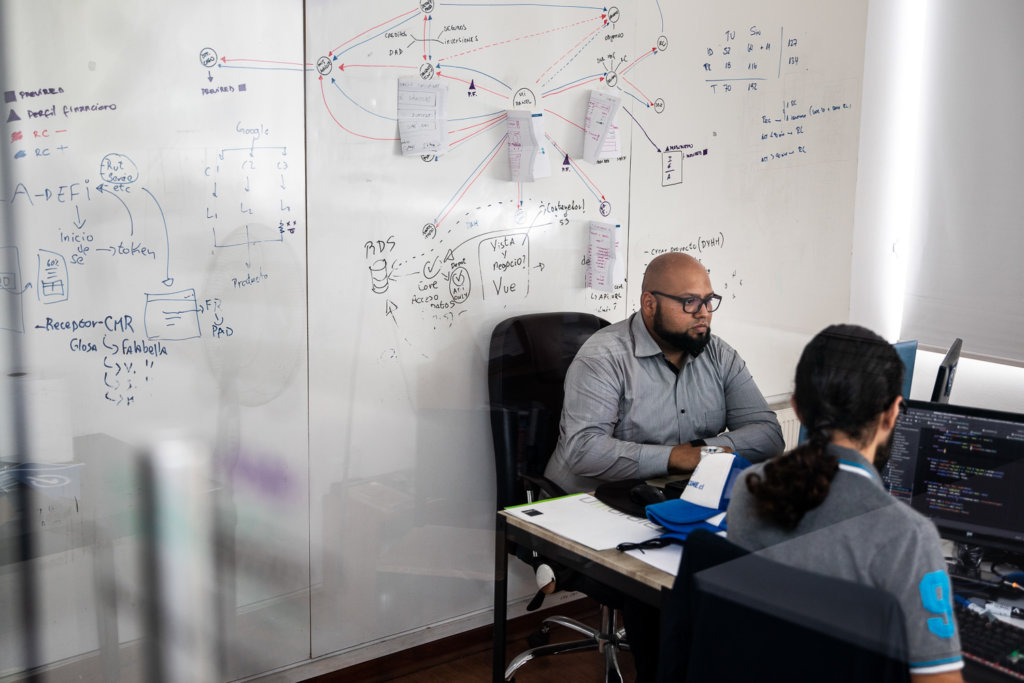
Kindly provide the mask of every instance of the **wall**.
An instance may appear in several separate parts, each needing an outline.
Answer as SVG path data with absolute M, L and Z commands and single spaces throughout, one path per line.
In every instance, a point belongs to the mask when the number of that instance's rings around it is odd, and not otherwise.
M 26 408 L 30 458 L 80 465 L 82 497 L 113 501 L 115 514 L 136 513 L 140 495 L 130 454 L 172 435 L 198 436 L 213 452 L 209 488 L 217 509 L 218 585 L 224 589 L 218 648 L 223 678 L 239 678 L 315 661 L 367 658 L 390 647 L 488 621 L 492 575 L 493 473 L 484 381 L 490 329 L 506 316 L 542 310 L 585 310 L 619 321 L 635 308 L 642 271 L 653 255 L 674 249 L 701 257 L 727 301 L 715 318 L 716 331 L 743 353 L 765 395 L 784 398 L 798 352 L 813 332 L 848 315 L 865 3 L 624 2 L 612 7 L 499 3 L 334 3 L 323 1 L 116 6 L 95 1 L 4 6 L 6 166 L 0 195 L 13 221 L 0 245 L 5 277 L 1 342 L 7 356 L 4 415 Z M 98 530 L 101 545 L 69 530 L 28 570 L 41 578 L 46 663 L 138 644 L 145 585 L 133 529 L 82 518 L 71 478 L 50 517 Z M 446 86 L 450 145 L 444 153 L 402 156 L 396 116 L 400 75 Z M 516 107 L 543 113 L 548 176 L 519 183 L 511 179 L 505 112 Z M 590 92 L 619 97 L 616 137 L 598 164 L 581 160 Z M 587 287 L 591 221 L 612 226 L 618 247 L 609 290 Z M 14 579 L 2 589 L 5 634 L 18 630 Z M 510 593 L 517 601 L 533 592 L 531 578 L 517 566 Z M 101 571 L 109 564 L 118 587 L 112 611 Z M 13 649 L 1 674 L 24 664 Z M 21 448 L 11 437 L 0 446 L 8 457 Z
M 927 143 L 916 136 L 929 112 L 921 102 L 921 80 L 930 62 L 925 50 L 930 10 L 941 6 L 907 0 L 889 0 L 871 3 L 868 18 L 860 154 L 857 182 L 851 297 L 851 321 L 868 326 L 894 342 L 900 337 L 903 308 L 903 293 L 915 235 L 926 228 L 923 194 L 921 145 Z M 951 399 L 953 403 L 1024 413 L 1024 368 L 964 357 L 959 365 Z M 918 352 L 912 397 L 928 399 L 941 354 L 923 350 Z M 961 316 L 964 354 L 969 357 L 975 318 L 968 313 Z M 964 101 L 964 112 L 975 125 L 985 125 L 984 109 Z M 942 83 L 943 73 L 931 75 L 938 85 Z M 975 44 L 974 51 L 984 52 L 986 44 Z

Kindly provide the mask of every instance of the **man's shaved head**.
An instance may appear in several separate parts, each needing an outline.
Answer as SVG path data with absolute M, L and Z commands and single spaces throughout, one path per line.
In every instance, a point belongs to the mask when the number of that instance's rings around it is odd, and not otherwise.
M 658 256 L 650 262 L 645 272 L 642 283 L 642 291 L 662 291 L 666 289 L 672 290 L 670 285 L 676 275 L 682 271 L 691 271 L 695 269 L 706 273 L 704 266 L 696 259 L 688 254 L 676 252 L 670 252 Z

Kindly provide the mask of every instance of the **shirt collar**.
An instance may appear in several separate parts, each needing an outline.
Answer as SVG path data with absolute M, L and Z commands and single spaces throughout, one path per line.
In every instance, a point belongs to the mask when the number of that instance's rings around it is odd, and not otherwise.
M 839 461 L 839 467 L 844 471 L 857 475 L 866 477 L 880 484 L 881 479 L 874 465 L 865 458 L 860 452 L 855 450 L 831 444 L 827 447 L 829 452 L 837 457 Z
M 630 322 L 630 330 L 634 344 L 634 352 L 637 358 L 655 356 L 663 354 L 661 349 L 656 342 L 651 336 L 646 326 L 641 313 L 638 311 L 633 313 Z
M 665 357 L 660 347 L 650 334 L 644 321 L 641 313 L 638 311 L 633 313 L 630 319 L 630 333 L 633 340 L 634 349 L 634 353 L 637 358 L 660 356 Z M 684 367 L 696 359 L 690 354 L 685 354 L 683 364 Z

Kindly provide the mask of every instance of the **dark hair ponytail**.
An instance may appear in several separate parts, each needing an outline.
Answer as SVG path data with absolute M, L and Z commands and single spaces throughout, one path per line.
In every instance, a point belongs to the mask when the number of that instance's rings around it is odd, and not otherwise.
M 795 528 L 806 512 L 820 505 L 826 497 L 838 467 L 838 459 L 827 454 L 825 448 L 836 430 L 857 441 L 869 435 L 865 433 L 900 394 L 903 380 L 903 365 L 893 347 L 875 333 L 855 325 L 832 325 L 816 335 L 803 351 L 796 372 L 794 399 L 798 413 L 809 434 L 807 442 L 766 464 L 763 476 L 752 474 L 746 479 L 748 490 L 753 494 L 757 513 L 787 529 Z

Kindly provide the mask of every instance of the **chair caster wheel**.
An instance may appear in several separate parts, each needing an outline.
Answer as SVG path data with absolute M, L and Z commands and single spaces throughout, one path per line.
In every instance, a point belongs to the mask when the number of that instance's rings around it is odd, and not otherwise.
M 527 642 L 530 648 L 534 648 L 546 645 L 550 642 L 551 634 L 550 626 L 544 624 L 538 630 L 530 634 L 527 638 Z

